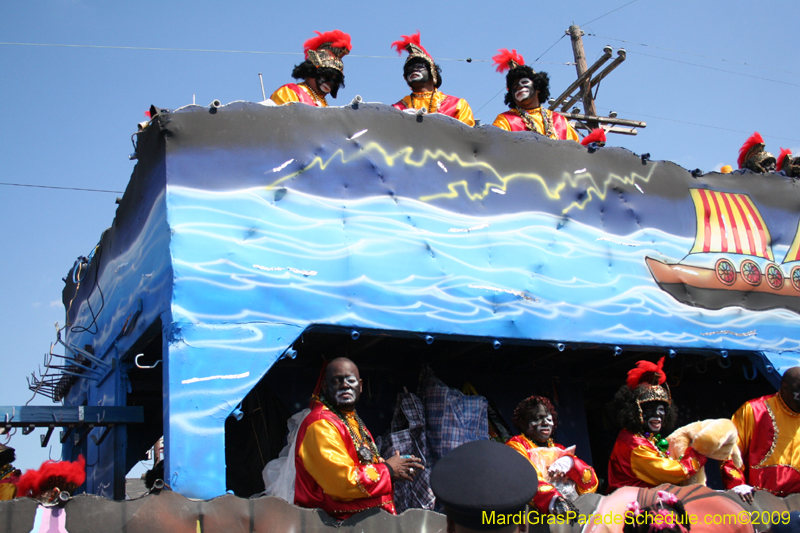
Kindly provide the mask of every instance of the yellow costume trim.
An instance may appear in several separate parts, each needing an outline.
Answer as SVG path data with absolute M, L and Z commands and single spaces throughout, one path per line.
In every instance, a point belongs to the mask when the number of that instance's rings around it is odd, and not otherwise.
M 288 104 L 300 102 L 298 95 L 293 90 L 286 86 L 282 86 L 271 95 L 270 99 L 278 105 Z M 305 91 L 313 101 L 315 99 L 310 89 L 302 84 L 297 84 L 300 89 Z M 328 107 L 327 102 L 323 96 L 319 102 L 319 107 Z
M 449 96 L 437 90 L 435 94 L 431 92 L 413 93 L 402 98 L 402 102 L 410 109 L 416 109 L 427 108 L 429 113 L 437 113 L 440 104 Z M 456 107 L 457 112 L 454 118 L 469 126 L 474 127 L 475 123 L 472 110 L 468 103 L 461 97 Z
M 324 419 L 316 421 L 309 425 L 299 449 L 298 454 L 308 472 L 317 482 L 326 494 L 337 500 L 348 501 L 372 495 L 361 485 L 358 478 L 359 468 L 354 459 L 347 453 L 345 444 L 337 428 L 330 422 Z
M 537 128 L 537 132 L 544 132 L 545 130 L 544 122 L 541 115 L 543 111 L 540 107 L 533 110 L 527 111 Z M 503 114 L 499 114 L 493 123 L 493 125 L 507 131 L 511 131 L 511 126 L 507 119 Z M 579 136 L 574 128 L 567 122 L 567 140 L 571 140 L 576 142 L 580 141 Z M 543 110 L 548 113 L 552 119 L 552 111 Z
M 585 469 L 583 473 L 582 478 L 582 482 L 585 483 L 589 483 L 592 477 L 591 472 L 589 469 Z
M 658 451 L 646 446 L 638 446 L 631 451 L 631 467 L 635 476 L 650 485 L 655 486 L 665 483 L 677 484 L 683 481 L 690 475 L 681 462 L 673 459 L 661 457 Z

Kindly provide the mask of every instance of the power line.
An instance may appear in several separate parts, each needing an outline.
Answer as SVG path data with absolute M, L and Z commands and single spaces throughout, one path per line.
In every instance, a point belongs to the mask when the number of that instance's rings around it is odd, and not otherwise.
M 659 59 L 702 68 L 736 75 L 756 79 L 763 81 L 767 81 L 796 87 L 800 87 L 800 84 L 797 84 L 789 82 L 756 76 L 728 70 L 693 63 L 644 53 L 640 52 L 627 52 L 631 53 Z
M 631 115 L 668 121 L 695 126 L 731 132 L 744 134 L 748 135 L 752 134 L 752 131 L 739 130 L 704 124 L 686 121 L 663 117 L 644 114 L 636 112 L 622 110 L 614 108 L 616 111 Z M 768 137 L 773 139 L 782 140 L 793 142 L 800 142 L 800 139 L 795 139 L 771 135 L 767 134 L 763 134 L 764 137 Z M 610 110 L 610 108 L 598 108 L 603 109 Z
M 140 51 L 159 51 L 182 52 L 218 53 L 241 54 L 282 55 L 302 56 L 305 54 L 298 52 L 285 52 L 242 50 L 208 49 L 182 48 L 156 47 L 147 47 L 104 45 L 70 44 L 56 43 L 34 43 L 12 42 L 0 42 L 0 45 L 15 46 L 48 47 L 73 48 L 102 49 Z M 490 62 L 490 59 L 456 58 L 437 58 L 436 61 L 457 61 L 470 63 L 475 62 Z M 367 55 L 349 54 L 349 57 L 387 59 L 401 59 L 397 56 Z
M 715 60 L 725 62 L 756 68 L 789 74 L 796 75 L 800 75 L 800 73 L 758 65 L 711 56 L 667 48 L 625 40 L 606 37 L 591 33 L 587 33 L 586 35 L 612 41 L 615 41 L 650 48 L 673 52 L 702 58 Z
M 42 185 L 26 184 L 12 183 L 0 182 L 0 185 L 9 186 L 52 189 L 92 192 L 112 193 L 117 194 L 123 194 L 123 191 L 103 190 L 98 189 L 65 187 L 53 186 Z
M 634 3 L 639 0 L 632 0 L 632 1 L 617 8 L 612 10 L 607 13 L 596 18 L 591 20 L 588 22 L 581 24 L 581 26 L 585 26 L 604 17 L 625 7 Z

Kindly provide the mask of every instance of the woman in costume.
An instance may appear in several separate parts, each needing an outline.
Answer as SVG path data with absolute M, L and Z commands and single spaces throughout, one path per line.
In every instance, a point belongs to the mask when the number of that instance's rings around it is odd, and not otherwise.
M 299 102 L 318 107 L 327 107 L 326 94 L 336 98 L 339 88 L 344 86 L 344 79 L 342 58 L 352 50 L 350 35 L 338 30 L 323 33 L 317 32 L 317 36 L 308 40 L 304 43 L 304 49 L 306 60 L 295 66 L 291 76 L 296 79 L 305 81 L 298 84 L 288 84 L 281 87 L 271 95 L 271 100 L 277 105 Z
M 696 473 L 706 463 L 706 458 L 689 446 L 682 457 L 671 457 L 668 450 L 669 444 L 666 438 L 662 437 L 667 428 L 673 425 L 677 417 L 677 410 L 672 401 L 663 369 L 664 357 L 657 364 L 647 361 L 638 361 L 635 368 L 629 371 L 626 385 L 622 386 L 615 395 L 611 405 L 616 422 L 622 427 L 611 453 L 608 469 L 609 493 L 623 486 L 652 487 L 664 483 L 678 484 Z
M 574 448 L 567 449 L 562 445 L 554 442 L 554 433 L 557 426 L 557 414 L 555 408 L 547 398 L 540 396 L 531 396 L 520 403 L 515 409 L 512 421 L 520 434 L 505 443 L 516 450 L 530 461 L 540 474 L 538 491 L 532 502 L 533 507 L 542 514 L 565 514 L 570 511 L 577 511 L 571 500 L 576 498 L 580 494 L 595 492 L 599 484 L 593 468 L 574 455 Z M 561 492 L 554 484 L 562 487 Z M 562 494 L 568 490 L 570 493 Z

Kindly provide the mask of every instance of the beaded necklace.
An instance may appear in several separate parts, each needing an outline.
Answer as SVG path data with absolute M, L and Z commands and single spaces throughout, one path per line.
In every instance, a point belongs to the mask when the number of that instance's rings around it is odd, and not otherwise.
M 429 105 L 428 103 L 427 113 L 435 113 L 437 108 L 434 108 L 434 99 L 437 89 L 434 89 L 430 94 Z M 421 99 L 427 96 L 429 92 L 417 93 L 411 92 L 410 99 L 411 107 L 413 107 L 413 99 L 416 97 Z
M 353 411 L 353 416 L 358 424 L 359 436 L 354 432 L 346 416 L 339 409 L 334 406 L 322 395 L 320 399 L 323 404 L 326 407 L 340 419 L 348 430 L 350 434 L 357 452 L 358 458 L 362 464 L 372 464 L 379 458 L 379 454 L 376 445 L 369 435 L 363 422 L 357 414 Z
M 324 96 L 318 95 L 316 91 L 306 83 L 304 82 L 298 85 L 305 87 L 309 91 L 312 98 L 315 102 L 318 107 L 324 107 L 323 103 L 327 104 L 326 103 Z
M 543 121 L 545 132 L 543 133 L 539 131 L 530 113 L 527 111 L 515 106 L 514 110 L 517 114 L 525 123 L 528 129 L 536 133 L 545 135 L 550 138 L 556 138 L 551 119 L 547 112 L 539 107 L 540 112 Z
M 668 440 L 666 438 L 662 438 L 660 434 L 653 435 L 647 431 L 645 434 L 639 433 L 638 436 L 643 438 L 649 441 L 655 447 L 659 454 L 663 458 L 669 458 L 670 454 L 668 450 L 669 444 Z

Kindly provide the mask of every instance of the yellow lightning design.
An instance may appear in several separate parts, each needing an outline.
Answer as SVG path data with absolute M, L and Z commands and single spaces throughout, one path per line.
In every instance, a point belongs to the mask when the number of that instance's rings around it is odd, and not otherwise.
M 279 186 L 284 182 L 317 167 L 324 171 L 329 165 L 337 159 L 343 164 L 359 159 L 372 152 L 376 152 L 381 156 L 387 166 L 392 167 L 399 160 L 407 166 L 422 167 L 430 161 L 439 161 L 443 159 L 451 163 L 457 163 L 460 167 L 472 169 L 478 168 L 493 176 L 499 182 L 488 182 L 478 191 L 470 191 L 468 182 L 464 179 L 447 184 L 448 192 L 421 197 L 420 201 L 427 202 L 438 199 L 451 199 L 459 197 L 459 189 L 463 189 L 464 194 L 471 200 L 482 200 L 495 188 L 507 192 L 509 182 L 517 179 L 532 180 L 539 183 L 542 187 L 546 197 L 555 200 L 560 199 L 562 190 L 568 185 L 574 189 L 581 180 L 589 179 L 592 183 L 586 190 L 586 198 L 581 201 L 574 201 L 561 212 L 565 214 L 574 208 L 583 209 L 595 196 L 602 200 L 606 197 L 609 187 L 616 181 L 625 184 L 635 184 L 637 179 L 645 183 L 649 182 L 656 165 L 649 165 L 649 173 L 645 176 L 633 172 L 629 177 L 610 174 L 602 184 L 598 185 L 590 172 L 583 172 L 576 175 L 565 172 L 561 183 L 551 188 L 539 174 L 518 172 L 503 176 L 488 163 L 477 161 L 473 162 L 463 161 L 458 154 L 445 152 L 439 149 L 433 151 L 426 149 L 418 160 L 413 159 L 414 147 L 405 147 L 392 156 L 377 142 L 369 142 L 360 151 L 349 157 L 345 156 L 344 149 L 338 149 L 325 160 L 317 156 L 305 167 L 280 178 L 265 187 L 271 189 Z

